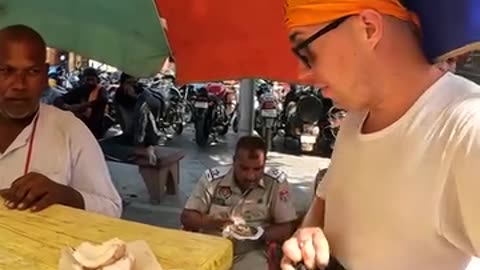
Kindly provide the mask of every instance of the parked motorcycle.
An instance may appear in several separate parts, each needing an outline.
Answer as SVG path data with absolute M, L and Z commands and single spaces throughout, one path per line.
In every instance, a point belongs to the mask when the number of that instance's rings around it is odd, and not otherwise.
M 330 154 L 333 149 L 340 124 L 346 113 L 344 111 L 334 107 L 331 100 L 324 98 L 319 90 L 312 87 L 298 87 L 296 97 L 292 95 L 289 97 L 292 101 L 287 105 L 286 114 L 286 137 L 293 138 L 297 143 L 302 152 L 321 152 Z
M 181 109 L 183 117 L 183 121 L 184 125 L 186 125 L 194 122 L 194 112 L 193 114 L 194 108 L 193 98 L 195 95 L 195 87 L 192 85 L 184 85 L 179 88 L 179 90 L 182 96 L 182 99 L 178 106 L 181 106 Z
M 277 99 L 273 91 L 273 83 L 266 81 L 261 80 L 258 86 L 256 94 L 256 98 L 258 102 L 256 102 L 255 115 L 255 127 L 256 131 L 260 134 L 265 141 L 267 145 L 267 150 L 270 150 L 272 148 L 273 140 L 276 135 L 278 131 L 279 124 L 279 117 L 282 110 L 281 104 Z
M 197 89 L 194 99 L 194 115 L 195 137 L 197 145 L 202 147 L 207 145 L 211 135 L 215 141 L 220 136 L 225 135 L 228 131 L 235 109 L 230 113 L 227 112 L 226 100 L 227 94 L 226 88 L 222 84 L 216 83 L 212 83 L 201 87 Z
M 161 102 L 163 110 L 160 113 L 160 117 L 158 121 L 158 127 L 166 137 L 171 137 L 169 129 L 173 130 L 176 135 L 182 134 L 184 129 L 182 98 L 183 96 L 179 89 L 175 88 L 174 82 L 171 78 L 155 77 L 150 80 L 144 82 L 148 87 L 147 89 L 152 92 L 157 99 Z
M 320 127 L 321 132 L 321 136 L 320 140 L 323 144 L 322 147 L 328 151 L 333 151 L 338 133 L 341 124 L 343 120 L 346 116 L 346 111 L 332 106 L 327 113 L 327 121 L 323 123 Z

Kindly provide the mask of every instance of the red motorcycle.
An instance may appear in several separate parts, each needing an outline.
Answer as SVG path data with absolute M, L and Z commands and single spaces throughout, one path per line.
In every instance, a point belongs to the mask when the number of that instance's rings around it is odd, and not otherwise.
M 226 85 L 222 83 L 209 83 L 206 87 L 207 91 L 210 95 L 214 96 L 220 99 L 225 105 L 227 112 L 230 113 L 233 111 L 236 104 L 236 91 L 233 89 L 226 87 Z
M 222 83 L 210 83 L 197 89 L 194 99 L 194 113 L 195 137 L 197 145 L 202 146 L 202 147 L 207 145 L 211 135 L 214 140 L 216 140 L 218 136 L 224 136 L 228 131 L 235 108 L 229 110 L 229 106 L 235 106 L 232 101 L 232 92 L 227 89 Z

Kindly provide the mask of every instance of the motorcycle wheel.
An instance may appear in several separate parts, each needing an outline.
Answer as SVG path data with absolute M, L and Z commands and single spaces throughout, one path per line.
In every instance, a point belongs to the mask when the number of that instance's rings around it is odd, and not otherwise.
M 273 135 L 272 128 L 265 128 L 265 133 L 264 140 L 266 141 L 267 145 L 267 151 L 271 151 L 273 146 Z
M 225 136 L 228 132 L 229 127 L 226 125 L 222 127 L 222 129 L 217 133 L 221 136 Z
M 301 154 L 301 144 L 300 139 L 299 139 L 295 137 L 288 136 L 284 137 L 283 145 L 285 149 L 295 154 Z
M 189 104 L 188 103 L 185 107 L 184 111 L 183 120 L 185 124 L 188 124 L 193 122 L 194 121 L 193 110 L 191 105 Z
M 195 124 L 195 139 L 198 146 L 203 147 L 207 146 L 208 142 L 209 134 L 209 132 L 207 124 L 207 119 L 204 117 L 200 117 L 196 119 Z
M 236 133 L 238 133 L 238 117 L 235 117 L 232 124 L 232 130 Z
M 181 135 L 183 131 L 184 127 L 184 123 L 182 117 L 182 113 L 181 111 L 177 111 L 173 116 L 172 114 L 172 119 L 171 124 L 172 122 L 172 128 L 176 135 Z
M 332 143 L 332 142 L 324 137 L 322 137 L 318 143 L 318 150 L 323 157 L 330 158 L 333 152 Z
M 174 130 L 176 135 L 180 135 L 182 134 L 184 129 L 184 125 L 181 123 L 177 123 L 176 125 L 175 123 Z
M 264 123 L 261 116 L 260 115 L 259 111 L 255 112 L 254 129 L 260 136 L 264 136 L 264 132 L 263 131 L 264 127 Z

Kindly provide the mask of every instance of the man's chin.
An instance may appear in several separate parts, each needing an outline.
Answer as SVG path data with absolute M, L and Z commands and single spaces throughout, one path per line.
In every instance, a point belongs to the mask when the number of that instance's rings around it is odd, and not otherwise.
M 24 120 L 30 118 L 35 114 L 37 110 L 21 111 L 14 111 L 4 110 L 0 109 L 0 115 L 4 117 L 6 119 L 16 121 Z

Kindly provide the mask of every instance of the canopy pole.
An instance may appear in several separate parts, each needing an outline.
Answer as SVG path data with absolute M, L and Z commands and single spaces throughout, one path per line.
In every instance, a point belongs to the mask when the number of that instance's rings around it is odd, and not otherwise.
M 255 84 L 254 80 L 250 79 L 245 79 L 240 81 L 239 106 L 239 137 L 249 135 L 254 135 L 254 102 Z

